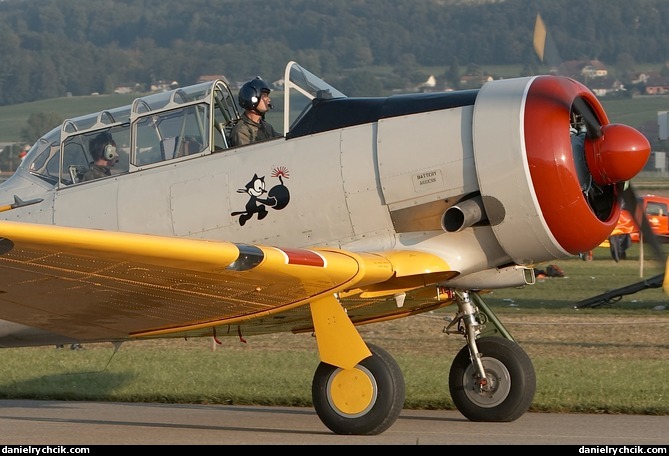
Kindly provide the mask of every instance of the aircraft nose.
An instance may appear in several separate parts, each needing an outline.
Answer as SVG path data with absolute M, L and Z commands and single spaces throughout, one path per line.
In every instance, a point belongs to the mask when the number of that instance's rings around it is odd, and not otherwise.
M 621 191 L 619 184 L 631 179 L 641 171 L 650 156 L 650 144 L 643 134 L 631 127 L 610 122 L 600 102 L 590 90 L 575 80 L 560 77 L 542 76 L 535 79 L 528 91 L 525 114 L 525 127 L 526 151 L 534 188 L 544 218 L 553 236 L 564 250 L 573 254 L 590 250 L 607 238 L 616 225 L 621 208 Z M 580 146 L 572 141 L 572 130 L 584 132 L 584 141 Z M 579 125 L 578 118 L 583 118 L 584 125 Z M 547 135 L 553 142 L 546 140 Z

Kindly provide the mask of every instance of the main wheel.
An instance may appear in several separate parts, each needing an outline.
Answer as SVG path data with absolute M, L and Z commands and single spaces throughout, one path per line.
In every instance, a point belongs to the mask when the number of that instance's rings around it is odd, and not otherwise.
M 529 409 L 536 390 L 536 376 L 531 360 L 518 344 L 505 338 L 495 336 L 480 338 L 476 343 L 482 356 L 481 360 L 486 374 L 486 381 L 481 383 L 477 370 L 471 360 L 468 346 L 463 347 L 453 360 L 449 375 L 449 388 L 452 399 L 459 411 L 471 421 L 482 422 L 507 422 L 516 420 Z
M 401 370 L 392 356 L 382 349 L 371 344 L 367 344 L 373 356 L 364 359 L 352 369 L 343 369 L 321 362 L 314 375 L 312 386 L 312 398 L 315 409 L 322 422 L 334 433 L 342 435 L 377 435 L 389 428 L 397 419 L 403 408 L 405 397 L 405 384 Z

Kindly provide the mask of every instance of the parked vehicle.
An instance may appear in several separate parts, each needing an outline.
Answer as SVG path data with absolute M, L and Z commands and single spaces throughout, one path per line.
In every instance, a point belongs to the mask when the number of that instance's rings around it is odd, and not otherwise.
M 654 232 L 658 237 L 660 241 L 664 243 L 669 242 L 669 197 L 648 194 L 641 197 L 645 213 Z M 633 224 L 628 224 L 635 229 L 629 233 L 631 238 L 632 242 L 639 242 L 640 238 L 640 233 L 638 228 Z M 619 220 L 619 225 L 623 222 L 625 217 L 630 218 L 629 214 L 621 213 Z

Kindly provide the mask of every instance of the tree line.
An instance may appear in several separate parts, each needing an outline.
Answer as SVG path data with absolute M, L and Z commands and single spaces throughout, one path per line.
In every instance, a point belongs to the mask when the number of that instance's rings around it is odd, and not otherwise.
M 533 49 L 532 38 L 536 15 L 540 12 L 563 60 L 598 59 L 610 66 L 622 65 L 627 72 L 636 64 L 669 62 L 669 2 L 662 0 L 348 0 L 327 3 L 320 0 L 277 0 L 262 2 L 239 0 L 7 0 L 0 2 L 0 106 L 63 96 L 113 92 L 116 87 L 130 85 L 142 92 L 158 81 L 175 81 L 181 86 L 195 83 L 201 75 L 225 75 L 232 83 L 260 75 L 270 81 L 281 79 L 286 62 L 293 60 L 332 81 L 348 95 L 379 95 L 392 88 L 414 84 L 426 75 L 418 68 L 443 67 L 443 77 L 457 79 L 458 68 L 521 64 L 530 71 L 540 64 Z M 370 69 L 381 67 L 388 69 L 382 78 Z

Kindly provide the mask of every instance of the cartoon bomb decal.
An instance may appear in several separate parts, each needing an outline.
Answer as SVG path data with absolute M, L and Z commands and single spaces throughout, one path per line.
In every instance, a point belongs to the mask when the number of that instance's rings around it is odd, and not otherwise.
M 277 184 L 268 191 L 265 190 L 265 176 L 259 177 L 256 173 L 244 187 L 237 190 L 238 193 L 246 193 L 249 197 L 244 211 L 236 211 L 231 213 L 232 217 L 239 215 L 239 225 L 244 226 L 247 221 L 257 214 L 258 221 L 264 219 L 268 213 L 266 207 L 270 207 L 276 210 L 280 210 L 288 205 L 290 198 L 289 189 L 283 184 L 283 178 L 289 179 L 289 171 L 284 167 L 273 168 L 271 177 L 278 177 L 280 184 Z M 264 193 L 268 197 L 263 198 Z

